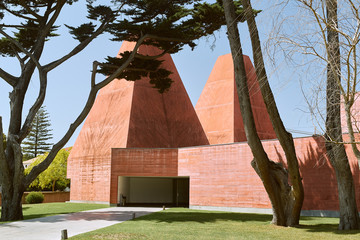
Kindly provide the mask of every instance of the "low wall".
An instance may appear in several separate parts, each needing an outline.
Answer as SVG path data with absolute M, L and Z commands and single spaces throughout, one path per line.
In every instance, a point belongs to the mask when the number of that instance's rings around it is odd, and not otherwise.
M 184 148 L 180 148 L 178 152 L 178 172 L 179 176 L 189 176 L 190 180 L 190 207 L 200 209 L 223 209 L 227 210 L 232 209 L 238 210 L 249 209 L 271 209 L 271 204 L 262 182 L 250 164 L 253 158 L 252 152 L 246 143 L 234 143 L 232 144 L 215 145 Z M 303 184 L 305 197 L 302 210 L 331 211 L 339 211 L 339 205 L 337 183 L 335 173 L 327 157 L 324 139 L 320 137 L 295 138 L 294 141 L 299 165 L 300 173 L 303 179 Z M 267 140 L 262 143 L 267 154 L 271 160 L 283 163 L 286 167 L 286 156 L 278 140 Z M 351 149 L 351 146 L 345 146 L 347 153 L 354 180 L 357 203 L 360 207 L 360 181 L 359 164 Z
M 44 195 L 44 199 L 43 203 L 61 202 L 65 202 L 70 200 L 70 192 L 42 192 Z M 25 204 L 25 197 L 31 192 L 25 192 L 22 198 L 22 203 Z M 0 195 L 0 207 L 1 205 L 1 193 Z

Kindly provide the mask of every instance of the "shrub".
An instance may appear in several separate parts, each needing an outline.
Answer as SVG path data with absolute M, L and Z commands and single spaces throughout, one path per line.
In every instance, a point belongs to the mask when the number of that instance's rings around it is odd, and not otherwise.
M 26 203 L 32 204 L 37 203 L 42 203 L 44 199 L 44 195 L 40 192 L 31 192 L 25 197 Z

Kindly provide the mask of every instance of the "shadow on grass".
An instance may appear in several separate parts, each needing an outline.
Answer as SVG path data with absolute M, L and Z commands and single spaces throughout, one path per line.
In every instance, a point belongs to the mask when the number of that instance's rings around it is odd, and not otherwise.
M 140 218 L 138 220 L 154 221 L 159 222 L 169 223 L 184 222 L 189 222 L 206 223 L 220 221 L 226 221 L 249 222 L 258 222 L 269 223 L 272 219 L 271 215 L 240 213 L 218 212 L 211 212 L 195 211 L 189 210 L 183 211 L 164 211 L 152 214 L 147 215 Z
M 303 229 L 309 232 L 325 232 L 337 234 L 342 235 L 351 235 L 360 234 L 360 230 L 338 230 L 339 223 L 326 223 L 325 219 L 321 224 L 322 218 L 318 217 L 302 217 L 300 218 L 304 221 L 309 221 L 309 224 L 301 224 L 301 225 L 296 227 L 296 228 Z M 334 219 L 338 220 L 338 217 Z
M 37 218 L 45 217 L 49 216 L 54 215 L 69 214 L 73 212 L 69 211 L 59 212 L 47 211 L 43 211 L 42 213 L 26 214 L 24 214 L 24 220 L 27 220 Z M 22 206 L 23 212 L 32 208 L 29 206 Z
M 45 217 L 54 215 L 55 214 L 48 213 L 45 213 L 41 214 L 36 214 L 24 215 L 24 220 L 28 220 L 32 219 Z M 72 213 L 70 212 L 71 213 L 67 212 L 58 212 L 60 213 L 56 213 L 55 215 L 68 214 Z
M 270 224 L 272 219 L 272 215 L 261 214 L 241 213 L 219 212 L 211 212 L 191 210 L 173 210 L 168 211 L 164 211 L 148 215 L 135 220 L 136 221 L 138 220 L 153 221 L 157 223 L 170 223 L 185 222 L 208 223 L 219 221 L 250 222 L 257 224 Z M 333 223 L 332 224 L 333 220 L 328 218 L 314 217 L 301 217 L 303 224 L 296 227 L 296 228 L 315 233 L 332 233 L 340 235 L 351 235 L 360 234 L 360 230 L 352 230 L 346 231 L 342 230 L 338 230 L 338 223 Z

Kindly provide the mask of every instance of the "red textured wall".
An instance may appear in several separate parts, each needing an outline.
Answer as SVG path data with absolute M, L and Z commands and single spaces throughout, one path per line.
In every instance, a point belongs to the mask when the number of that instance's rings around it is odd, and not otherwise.
M 68 176 L 71 180 L 71 200 L 110 202 L 110 176 L 111 148 L 132 148 L 136 147 L 149 148 L 196 146 L 209 144 L 206 136 L 170 55 L 166 54 L 161 58 L 163 67 L 172 72 L 170 76 L 174 83 L 167 93 L 161 94 L 150 84 L 148 77 L 137 81 L 115 80 L 100 91 L 75 143 L 68 160 Z M 146 55 L 159 55 L 159 50 L 154 47 L 145 45 L 138 48 L 140 53 Z M 120 52 L 134 49 L 135 43 L 123 42 Z
M 205 206 L 263 208 L 272 208 L 262 183 L 250 165 L 252 158 L 251 151 L 246 143 L 236 143 L 232 144 L 218 145 L 195 148 L 187 148 L 179 149 L 179 176 L 190 176 L 190 205 Z M 303 210 L 338 210 L 338 206 L 337 185 L 334 172 L 329 163 L 325 155 L 324 143 L 321 137 L 314 138 L 311 137 L 294 139 L 300 165 L 300 169 L 304 184 L 305 196 Z M 285 156 L 278 141 L 275 140 L 263 141 L 264 147 L 270 159 L 281 162 L 285 161 Z M 360 205 L 359 170 L 357 161 L 349 152 L 351 165 L 356 183 L 356 187 L 358 203 Z
M 111 170 L 112 174 L 111 183 L 111 203 L 117 203 L 117 176 L 190 176 L 190 205 L 202 206 L 253 208 L 271 208 L 270 202 L 260 179 L 252 168 L 250 163 L 253 157 L 247 143 L 235 143 L 229 144 L 173 149 L 113 149 Z M 337 184 L 334 172 L 326 156 L 323 138 L 319 137 L 295 138 L 295 145 L 305 192 L 303 210 L 338 210 Z M 279 162 L 286 162 L 281 146 L 277 140 L 263 141 L 263 145 L 270 159 Z M 350 163 L 354 178 L 358 203 L 360 207 L 359 166 L 348 145 L 347 147 Z
M 111 188 L 110 195 L 110 203 L 115 204 L 117 203 L 118 180 L 118 176 L 140 176 L 163 177 L 167 177 L 178 176 L 178 149 L 112 149 L 111 176 L 111 180 L 110 184 Z

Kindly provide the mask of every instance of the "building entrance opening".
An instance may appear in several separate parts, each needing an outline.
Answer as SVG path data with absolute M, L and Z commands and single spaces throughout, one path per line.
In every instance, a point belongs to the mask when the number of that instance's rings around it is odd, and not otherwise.
M 118 206 L 155 206 L 178 207 L 189 207 L 189 177 L 138 177 L 118 176 Z

